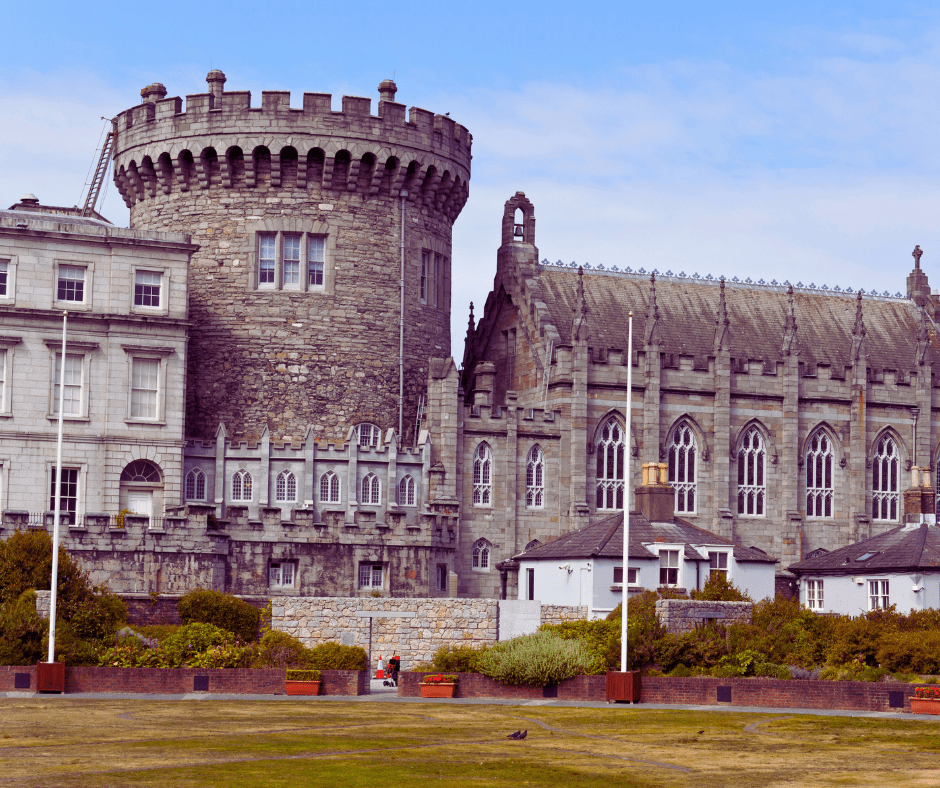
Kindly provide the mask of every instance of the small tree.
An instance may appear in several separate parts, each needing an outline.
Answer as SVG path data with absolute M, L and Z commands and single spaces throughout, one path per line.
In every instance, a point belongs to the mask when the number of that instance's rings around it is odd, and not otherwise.
M 742 601 L 749 602 L 753 601 L 750 596 L 738 589 L 732 582 L 728 580 L 724 572 L 716 572 L 712 571 L 709 575 L 702 589 L 692 591 L 690 595 L 692 600 L 709 601 Z

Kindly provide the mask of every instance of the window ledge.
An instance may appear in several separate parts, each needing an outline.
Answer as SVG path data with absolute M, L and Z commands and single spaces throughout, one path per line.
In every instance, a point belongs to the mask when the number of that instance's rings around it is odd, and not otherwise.
M 66 422 L 83 422 L 88 423 L 92 420 L 87 416 L 73 416 L 65 415 L 62 419 Z M 47 419 L 54 422 L 58 422 L 59 418 L 58 414 L 47 414 Z
M 143 425 L 148 425 L 160 427 L 165 427 L 167 422 L 148 419 L 139 419 L 127 418 L 124 420 L 126 424 Z

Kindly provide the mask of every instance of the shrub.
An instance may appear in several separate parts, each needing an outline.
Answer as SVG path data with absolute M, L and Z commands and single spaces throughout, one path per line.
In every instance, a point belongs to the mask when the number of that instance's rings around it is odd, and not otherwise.
M 48 623 L 39 617 L 36 611 L 36 595 L 34 590 L 28 590 L 21 593 L 17 599 L 6 602 L 0 609 L 0 665 L 22 665 L 33 664 L 43 658 L 43 640 L 48 628 Z
M 310 650 L 310 667 L 322 670 L 368 670 L 368 658 L 364 649 L 356 646 L 344 646 L 334 642 L 328 642 L 317 646 Z
M 265 633 L 258 645 L 255 654 L 254 667 L 304 669 L 309 668 L 311 661 L 311 650 L 304 646 L 299 640 L 284 632 L 271 630 Z
M 549 632 L 538 631 L 533 634 L 515 638 L 492 646 L 479 659 L 477 664 L 480 673 L 500 682 L 511 685 L 542 686 L 558 683 L 579 674 L 601 672 L 603 668 L 598 659 L 582 641 L 563 639 Z
M 321 681 L 321 672 L 316 669 L 286 669 L 286 680 L 291 681 Z
M 940 631 L 898 631 L 883 636 L 876 654 L 876 659 L 880 666 L 892 672 L 901 671 L 923 674 L 940 673 Z
M 467 646 L 460 646 L 452 647 L 445 644 L 436 651 L 432 658 L 431 669 L 442 672 L 459 673 L 478 673 L 477 664 L 478 660 L 487 649 L 485 644 L 478 648 Z M 415 665 L 411 670 L 419 670 L 419 666 Z
M 607 619 L 594 621 L 581 620 L 542 625 L 540 629 L 554 634 L 564 639 L 582 640 L 594 655 L 598 658 L 605 669 L 619 670 L 620 660 L 622 619 L 618 618 L 614 620 Z
M 692 600 L 715 601 L 753 601 L 748 595 L 741 591 L 728 580 L 723 572 L 711 572 L 701 590 L 692 590 L 690 596 Z
M 262 612 L 243 600 L 231 595 L 208 589 L 196 589 L 187 593 L 179 600 L 178 608 L 183 624 L 198 623 L 210 624 L 235 634 L 244 644 L 256 640 Z

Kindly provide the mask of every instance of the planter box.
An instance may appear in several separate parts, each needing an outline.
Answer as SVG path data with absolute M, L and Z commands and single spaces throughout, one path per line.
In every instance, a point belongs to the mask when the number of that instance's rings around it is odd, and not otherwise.
M 315 696 L 319 694 L 321 681 L 307 681 L 285 680 L 285 690 L 287 695 L 304 696 Z
M 421 693 L 421 697 L 428 698 L 454 698 L 456 687 L 456 683 L 423 683 L 420 685 Z
M 938 715 L 940 715 L 940 699 L 916 698 L 911 697 L 910 700 L 912 713 Z
M 65 689 L 65 663 L 52 663 L 38 662 L 37 667 L 36 678 L 37 692 L 53 692 L 64 693 Z

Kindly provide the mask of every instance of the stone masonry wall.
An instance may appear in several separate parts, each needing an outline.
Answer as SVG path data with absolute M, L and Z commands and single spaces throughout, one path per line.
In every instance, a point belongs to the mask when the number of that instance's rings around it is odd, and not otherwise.
M 678 634 L 691 631 L 710 621 L 720 624 L 741 623 L 751 623 L 752 619 L 753 604 L 749 602 L 704 601 L 680 599 L 666 599 L 656 601 L 656 613 L 663 625 L 669 632 Z
M 437 649 L 444 645 L 477 647 L 498 641 L 498 600 L 443 598 L 436 599 L 372 598 L 319 598 L 285 597 L 272 600 L 272 629 L 289 633 L 309 646 L 331 641 L 360 646 L 370 654 L 370 663 L 374 672 L 380 654 L 385 660 L 397 653 L 405 670 L 421 662 L 429 662 Z M 566 608 L 558 606 L 544 606 L 542 612 L 541 623 L 556 623 L 585 617 L 587 608 Z
M 185 112 L 180 99 L 163 99 L 163 86 L 142 105 L 122 113 L 116 122 L 115 181 L 131 210 L 131 225 L 136 228 L 188 230 L 200 247 L 190 268 L 190 317 L 192 323 L 187 390 L 187 435 L 207 439 L 223 421 L 231 434 L 251 438 L 267 425 L 275 438 L 303 436 L 310 426 L 316 439 L 343 440 L 352 424 L 372 421 L 384 431 L 398 424 L 401 212 L 400 194 L 407 191 L 405 227 L 405 439 L 413 432 L 418 395 L 425 391 L 429 357 L 446 355 L 449 348 L 451 229 L 468 195 L 470 136 L 449 118 L 414 109 L 407 122 L 403 106 L 393 102 L 395 86 L 386 82 L 378 116 L 370 116 L 369 99 L 343 97 L 343 112 L 331 112 L 329 96 L 305 94 L 303 111 L 290 108 L 288 94 L 264 92 L 261 108 L 252 108 L 246 92 L 222 92 L 223 74 L 209 74 L 210 93 L 187 97 Z M 273 284 L 258 285 L 259 233 L 276 234 L 278 245 L 277 273 Z M 280 268 L 284 234 L 301 236 L 300 283 L 286 283 Z M 324 284 L 307 286 L 305 249 L 308 238 L 325 239 Z M 422 297 L 422 250 L 432 253 Z

